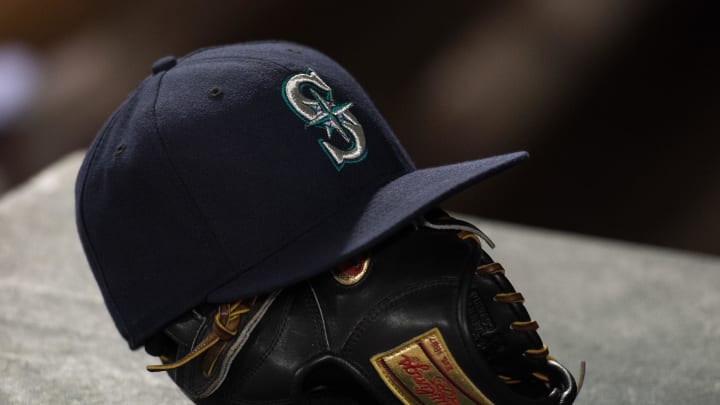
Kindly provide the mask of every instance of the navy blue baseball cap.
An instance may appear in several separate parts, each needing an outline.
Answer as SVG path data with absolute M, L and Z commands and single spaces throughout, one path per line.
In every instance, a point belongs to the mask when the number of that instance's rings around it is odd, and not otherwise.
M 88 150 L 76 183 L 76 214 L 79 233 L 87 258 L 117 328 L 133 350 L 180 315 L 203 303 L 225 303 L 281 288 L 314 276 L 376 244 L 453 193 L 526 159 L 525 151 L 439 167 L 418 170 L 359 84 L 337 63 L 315 50 L 286 42 L 259 42 L 203 49 L 178 59 L 167 57 L 158 61 L 148 76 L 105 124 Z

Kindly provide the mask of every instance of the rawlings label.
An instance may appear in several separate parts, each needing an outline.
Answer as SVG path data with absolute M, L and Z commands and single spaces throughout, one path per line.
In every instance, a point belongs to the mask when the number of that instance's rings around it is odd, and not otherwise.
M 435 328 L 389 351 L 375 355 L 371 358 L 371 362 L 380 376 L 391 391 L 406 405 L 453 405 L 457 404 L 478 405 L 492 405 L 491 401 L 471 382 L 458 365 L 449 350 L 439 330 Z
M 333 100 L 332 89 L 313 70 L 309 69 L 306 73 L 297 73 L 290 76 L 284 81 L 282 88 L 282 96 L 289 108 L 304 122 L 306 128 L 313 127 L 324 128 L 325 136 L 318 139 L 318 143 L 339 172 L 346 163 L 354 163 L 363 160 L 367 153 L 363 128 L 355 117 L 349 110 L 352 106 L 351 102 L 338 104 Z M 341 140 L 337 140 L 336 134 L 340 136 Z

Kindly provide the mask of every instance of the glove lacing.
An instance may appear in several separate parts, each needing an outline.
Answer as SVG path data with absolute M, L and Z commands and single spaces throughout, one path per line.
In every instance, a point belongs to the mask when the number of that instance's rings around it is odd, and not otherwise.
M 522 293 L 513 291 L 497 293 L 493 298 L 495 302 L 506 304 L 523 304 L 525 301 Z M 500 263 L 492 262 L 494 263 L 485 264 L 478 266 L 475 271 L 477 275 L 489 277 L 504 274 L 505 270 Z M 510 325 L 510 329 L 519 333 L 528 332 L 535 332 L 539 327 L 538 323 L 532 319 L 528 321 L 513 321 Z M 549 354 L 548 346 L 543 344 L 543 347 L 527 349 L 524 353 L 526 357 L 541 359 L 547 359 Z M 479 237 L 475 232 L 465 231 L 461 231 L 456 234 L 459 238 L 464 240 L 469 239 L 474 240 L 479 246 L 481 243 Z M 509 385 L 522 383 L 523 380 L 509 376 L 498 374 L 498 378 L 504 383 Z M 545 383 L 551 380 L 546 374 L 538 372 L 534 372 L 530 374 L 535 378 Z
M 542 347 L 528 349 L 524 351 L 524 356 L 530 358 L 547 360 L 548 364 L 554 371 L 567 372 L 553 357 L 549 355 L 549 350 L 547 345 L 543 344 Z M 475 271 L 477 275 L 490 277 L 498 275 L 504 275 L 505 270 L 500 263 L 494 262 L 477 266 Z M 493 298 L 495 302 L 506 304 L 523 304 L 525 301 L 523 295 L 518 291 L 497 293 Z M 561 392 L 556 388 L 551 395 L 556 395 L 560 397 L 560 404 L 565 403 L 564 398 L 571 396 L 574 398 L 579 392 L 583 385 L 586 365 L 584 361 L 581 360 L 576 392 Z M 513 321 L 510 325 L 510 329 L 519 333 L 528 332 L 535 332 L 539 328 L 539 324 L 533 320 L 527 321 Z M 486 240 L 487 236 L 483 233 L 473 227 L 475 229 L 467 230 L 462 230 L 456 233 L 461 240 L 471 239 L 481 246 L 481 239 Z M 508 385 L 524 383 L 522 379 L 501 374 L 496 375 L 499 380 Z M 550 383 L 550 378 L 547 374 L 538 372 L 532 372 L 531 375 L 536 379 L 544 383 Z
M 216 363 L 229 340 L 236 336 L 242 315 L 248 313 L 255 304 L 257 297 L 254 297 L 248 305 L 243 304 L 242 300 L 231 304 L 224 304 L 220 305 L 213 319 L 212 329 L 210 331 L 201 342 L 194 346 L 192 350 L 179 360 L 161 365 L 149 365 L 145 368 L 150 372 L 166 371 L 178 368 L 188 363 L 202 354 L 208 352 L 203 362 L 203 371 L 206 376 L 211 375 Z

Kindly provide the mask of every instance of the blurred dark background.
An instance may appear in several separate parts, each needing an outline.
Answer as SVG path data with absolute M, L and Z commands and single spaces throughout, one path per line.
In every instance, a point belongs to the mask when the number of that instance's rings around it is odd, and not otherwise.
M 199 47 L 258 39 L 286 39 L 310 45 L 332 56 L 357 77 L 376 103 L 420 168 L 522 149 L 530 151 L 532 158 L 524 165 L 473 188 L 450 200 L 445 207 L 494 219 L 710 253 L 720 255 L 720 46 L 717 6 L 701 1 L 599 0 L 392 2 L 285 1 L 184 1 L 4 0 L 0 5 L 0 194 L 65 154 L 87 146 L 105 119 L 148 72 L 153 61 L 166 54 L 179 56 Z

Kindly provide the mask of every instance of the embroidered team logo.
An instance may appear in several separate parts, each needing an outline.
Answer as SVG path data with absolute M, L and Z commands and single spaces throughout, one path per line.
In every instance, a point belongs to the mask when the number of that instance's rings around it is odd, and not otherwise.
M 318 144 L 330 159 L 336 169 L 340 171 L 346 163 L 354 163 L 363 160 L 367 154 L 364 132 L 362 127 L 354 115 L 349 111 L 352 106 L 352 102 L 338 103 L 333 99 L 332 89 L 311 69 L 304 73 L 297 73 L 290 76 L 284 81 L 282 88 L 283 98 L 288 106 L 299 118 L 305 122 L 305 128 L 316 127 L 325 131 L 325 135 L 317 140 Z

